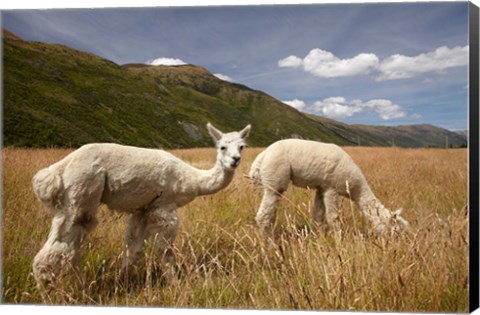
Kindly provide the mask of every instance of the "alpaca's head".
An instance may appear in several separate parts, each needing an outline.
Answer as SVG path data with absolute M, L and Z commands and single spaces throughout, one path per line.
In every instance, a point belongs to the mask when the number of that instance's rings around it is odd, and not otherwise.
M 388 217 L 383 219 L 382 221 L 375 225 L 376 232 L 381 235 L 389 231 L 391 235 L 392 234 L 401 234 L 409 231 L 410 227 L 408 221 L 404 219 L 401 215 L 404 209 L 399 209 L 394 212 L 385 212 L 385 214 L 388 214 Z
M 248 124 L 243 130 L 236 132 L 224 133 L 219 130 L 209 123 L 208 122 L 207 127 L 209 133 L 215 142 L 217 150 L 217 162 L 220 162 L 222 167 L 226 170 L 234 170 L 239 166 L 240 162 L 242 151 L 245 146 L 245 140 L 248 136 L 252 127 Z

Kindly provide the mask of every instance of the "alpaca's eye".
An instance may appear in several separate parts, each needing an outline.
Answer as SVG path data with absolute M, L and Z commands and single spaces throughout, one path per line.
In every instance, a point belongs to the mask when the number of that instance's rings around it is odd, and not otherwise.
M 226 147 L 225 146 L 221 146 L 220 149 L 221 151 L 225 151 L 226 149 Z
M 242 144 L 239 148 L 240 152 L 241 151 L 245 148 L 244 147 Z

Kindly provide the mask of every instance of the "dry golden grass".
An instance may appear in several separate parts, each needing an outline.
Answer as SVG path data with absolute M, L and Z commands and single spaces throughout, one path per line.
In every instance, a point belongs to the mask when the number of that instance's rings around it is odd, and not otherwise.
M 176 241 L 177 275 L 169 281 L 159 281 L 155 275 L 148 245 L 145 260 L 147 276 L 135 286 L 123 286 L 118 280 L 125 219 L 125 214 L 113 213 L 104 206 L 100 207 L 98 215 L 100 224 L 83 245 L 83 266 L 88 285 L 77 290 L 66 283 L 60 283 L 48 303 L 97 305 L 232 308 L 398 311 L 466 312 L 468 303 L 468 219 L 464 208 L 467 198 L 467 150 L 377 148 L 351 147 L 346 149 L 363 171 L 377 197 L 390 209 L 405 208 L 404 217 L 411 223 L 412 233 L 406 236 L 386 239 L 373 236 L 364 220 L 347 199 L 341 202 L 341 231 L 327 235 L 309 228 L 308 210 L 313 195 L 312 191 L 290 187 L 279 209 L 278 229 L 281 235 L 276 245 L 264 242 L 255 225 L 254 218 L 262 193 L 255 190 L 244 177 L 259 149 L 247 149 L 234 181 L 226 189 L 214 195 L 200 197 L 179 211 L 181 218 L 180 232 Z M 29 182 L 36 171 L 62 158 L 69 150 L 42 150 L 5 148 L 3 152 L 3 285 L 2 299 L 4 303 L 43 303 L 31 274 L 32 259 L 45 241 L 49 230 L 51 217 L 35 199 Z M 213 149 L 178 150 L 173 153 L 198 167 L 207 168 L 214 164 L 215 154 Z

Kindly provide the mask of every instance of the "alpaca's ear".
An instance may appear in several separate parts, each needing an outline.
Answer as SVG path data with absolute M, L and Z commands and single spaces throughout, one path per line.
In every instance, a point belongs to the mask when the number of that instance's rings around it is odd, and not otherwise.
M 216 143 L 217 142 L 222 138 L 223 134 L 220 130 L 216 129 L 212 124 L 208 123 L 207 124 L 207 129 L 210 135 L 213 139 Z
M 251 130 L 251 126 L 250 124 L 248 125 L 241 131 L 240 132 L 240 136 L 243 140 L 244 139 L 249 136 L 249 134 Z

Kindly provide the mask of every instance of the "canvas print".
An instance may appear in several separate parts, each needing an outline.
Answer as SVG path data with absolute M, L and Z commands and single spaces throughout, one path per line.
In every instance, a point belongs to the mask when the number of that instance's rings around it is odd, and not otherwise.
M 76 305 L 279 310 L 414 312 L 467 312 L 469 308 L 469 204 L 468 200 L 469 10 L 469 2 L 423 2 L 415 3 L 376 3 L 61 9 L 2 10 L 3 86 L 2 304 Z

